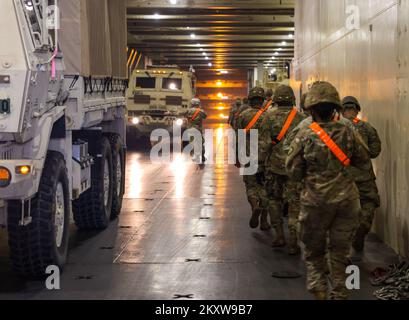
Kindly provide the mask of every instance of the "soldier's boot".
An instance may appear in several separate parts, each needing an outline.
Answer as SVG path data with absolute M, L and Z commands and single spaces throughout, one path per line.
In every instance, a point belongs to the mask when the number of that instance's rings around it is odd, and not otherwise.
M 267 210 L 263 210 L 260 219 L 260 229 L 263 231 L 267 231 L 271 230 L 271 226 L 268 221 L 268 212 Z
M 298 240 L 297 231 L 293 229 L 290 229 L 289 232 L 288 248 L 290 256 L 291 255 L 300 255 L 301 253 L 301 249 L 299 245 L 298 244 Z
M 366 236 L 367 236 L 369 232 L 368 228 L 363 225 L 361 225 L 356 232 L 353 244 L 353 249 L 358 253 L 362 253 L 364 250 Z
M 282 224 L 281 224 L 274 226 L 275 233 L 275 237 L 273 241 L 272 246 L 275 248 L 281 248 L 286 246 L 286 242 L 284 233 L 284 229 Z
M 255 229 L 259 227 L 260 221 L 260 217 L 262 213 L 262 209 L 260 208 L 260 204 L 258 199 L 252 196 L 250 198 L 249 196 L 249 201 L 252 208 L 252 215 L 249 224 L 250 228 Z
M 323 291 L 317 291 L 313 293 L 315 294 L 314 295 L 315 299 L 321 301 L 328 300 L 328 296 L 327 292 Z

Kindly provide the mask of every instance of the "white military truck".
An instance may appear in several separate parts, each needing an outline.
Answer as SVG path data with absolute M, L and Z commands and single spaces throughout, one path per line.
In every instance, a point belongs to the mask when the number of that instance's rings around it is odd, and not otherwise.
M 128 119 L 128 139 L 149 138 L 153 130 L 158 129 L 165 129 L 171 131 L 175 124 L 185 129 L 187 121 L 185 116 L 190 104 L 196 93 L 196 77 L 194 73 L 189 71 L 183 71 L 177 66 L 148 66 L 146 70 L 133 70 L 127 95 Z
M 105 229 L 112 218 L 120 214 L 124 190 L 126 115 L 125 95 L 128 81 L 108 77 L 99 77 L 72 75 L 65 73 L 64 54 L 59 47 L 59 31 L 50 29 L 50 19 L 46 18 L 57 1 L 45 0 L 0 0 L 0 227 L 7 228 L 11 260 L 15 271 L 25 276 L 42 276 L 49 265 L 55 265 L 62 268 L 66 261 L 69 237 L 69 226 L 71 216 L 79 229 Z

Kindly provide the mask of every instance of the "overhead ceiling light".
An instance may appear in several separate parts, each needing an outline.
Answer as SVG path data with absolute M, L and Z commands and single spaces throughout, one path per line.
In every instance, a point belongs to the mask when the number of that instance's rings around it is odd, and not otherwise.
M 207 56 L 204 58 L 207 60 L 209 60 L 209 57 Z
M 280 53 L 276 52 L 273 54 L 277 55 Z
M 200 47 L 200 51 L 203 51 L 205 49 L 201 48 Z
M 169 2 L 173 5 L 177 4 L 177 0 L 170 0 Z
M 195 37 L 197 36 L 193 33 L 189 36 L 193 39 L 197 38 Z
M 161 17 L 161 15 L 159 13 L 155 13 L 153 17 L 156 19 L 160 19 Z
M 212 63 L 208 63 L 208 66 L 211 67 L 214 65 Z
M 226 70 L 220 70 L 220 73 L 223 74 L 227 74 L 230 73 Z
M 291 39 L 293 39 L 294 35 L 292 34 L 290 34 L 287 36 Z
M 282 45 L 286 45 L 287 43 L 288 42 L 284 41 L 283 40 Z
M 276 49 L 279 51 L 280 51 L 284 50 L 281 48 Z
M 204 56 L 208 55 L 204 52 L 201 54 Z

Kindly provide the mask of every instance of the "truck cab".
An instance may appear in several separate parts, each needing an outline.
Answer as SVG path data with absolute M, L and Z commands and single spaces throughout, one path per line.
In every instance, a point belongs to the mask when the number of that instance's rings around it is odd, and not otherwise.
M 134 70 L 131 77 L 127 97 L 128 119 L 127 129 L 130 139 L 135 138 L 149 138 L 153 130 L 158 129 L 164 129 L 172 131 L 173 125 L 181 126 L 184 130 L 187 124 L 186 116 L 191 99 L 195 96 L 196 90 L 196 77 L 194 73 L 182 70 L 176 66 L 148 66 L 146 70 Z

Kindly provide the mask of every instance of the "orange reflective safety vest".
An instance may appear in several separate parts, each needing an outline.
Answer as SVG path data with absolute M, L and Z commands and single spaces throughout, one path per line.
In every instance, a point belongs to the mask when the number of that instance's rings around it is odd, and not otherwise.
M 318 123 L 314 122 L 314 123 L 310 125 L 310 129 L 323 141 L 330 150 L 339 160 L 345 167 L 348 167 L 351 163 L 350 159 L 348 157 L 331 138 Z
M 249 123 L 244 130 L 247 134 L 254 126 L 263 114 L 268 110 L 272 103 L 272 101 L 269 101 L 264 108 L 260 109 Z
M 295 108 L 293 108 L 288 117 L 281 131 L 277 137 L 272 141 L 273 145 L 276 145 L 280 143 L 286 135 L 294 120 L 297 114 L 297 109 Z
M 193 121 L 197 118 L 201 111 L 200 107 L 199 109 L 198 107 L 197 109 L 193 115 L 191 119 L 191 121 Z
M 355 118 L 353 121 L 353 123 L 358 124 L 362 121 L 358 118 Z

